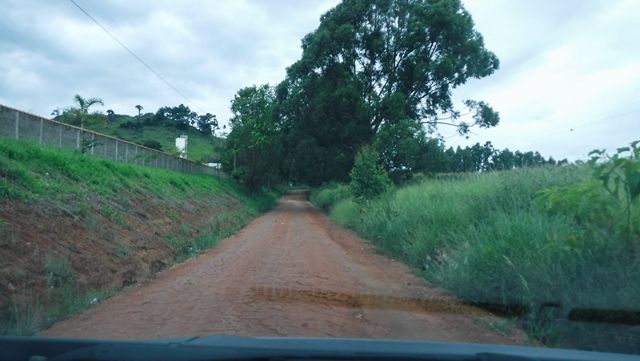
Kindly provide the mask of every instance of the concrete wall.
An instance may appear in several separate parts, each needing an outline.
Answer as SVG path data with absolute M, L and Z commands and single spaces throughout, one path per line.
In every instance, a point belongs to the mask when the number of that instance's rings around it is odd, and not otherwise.
M 44 118 L 1 105 L 0 106 L 0 137 L 25 141 L 81 151 L 84 147 L 86 155 L 87 154 L 119 162 L 166 169 L 188 173 L 203 173 L 223 177 L 227 176 L 219 170 L 153 149 L 106 135 Z

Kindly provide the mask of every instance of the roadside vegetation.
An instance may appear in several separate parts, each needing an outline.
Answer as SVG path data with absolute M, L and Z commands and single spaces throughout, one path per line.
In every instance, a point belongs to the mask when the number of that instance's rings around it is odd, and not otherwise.
M 302 39 L 302 56 L 287 69 L 286 77 L 276 85 L 249 86 L 238 91 L 232 102 L 231 131 L 221 154 L 223 169 L 249 189 L 277 183 L 304 183 L 321 188 L 312 193 L 312 202 L 329 211 L 335 221 L 353 229 L 376 244 L 380 250 L 411 265 L 419 273 L 471 303 L 500 306 L 504 312 L 517 318 L 534 339 L 549 345 L 574 344 L 581 348 L 623 351 L 640 344 L 637 327 L 623 327 L 620 332 L 604 332 L 615 327 L 615 310 L 636 311 L 640 302 L 638 242 L 640 177 L 637 143 L 609 158 L 597 151 L 591 163 L 569 164 L 532 150 L 497 149 L 488 141 L 463 148 L 446 147 L 443 129 L 467 137 L 474 128 L 499 127 L 500 114 L 483 100 L 469 99 L 455 105 L 451 92 L 469 80 L 486 78 L 499 69 L 499 60 L 485 45 L 462 1 L 367 1 L 345 0 L 322 16 L 319 27 Z M 567 322 L 573 310 L 590 310 L 591 323 Z M 637 315 L 621 312 L 616 317 L 628 324 L 640 324 Z
M 479 173 L 467 173 L 429 178 L 387 192 L 376 197 L 362 198 L 354 186 L 358 181 L 354 178 L 350 184 L 330 184 L 313 192 L 311 199 L 318 206 L 329 210 L 333 221 L 355 230 L 376 245 L 381 252 L 402 260 L 430 281 L 447 289 L 468 302 L 492 307 L 517 319 L 534 339 L 549 345 L 569 345 L 582 348 L 636 352 L 640 333 L 632 327 L 617 327 L 615 323 L 631 323 L 640 301 L 640 232 L 640 148 L 636 142 L 630 147 L 622 148 L 611 158 L 598 150 L 588 164 L 529 168 Z
M 483 100 L 469 99 L 454 105 L 453 91 L 468 81 L 488 77 L 500 68 L 497 56 L 488 49 L 460 0 L 426 1 L 372 1 L 344 0 L 321 17 L 319 27 L 302 39 L 302 57 L 288 67 L 285 78 L 277 84 L 251 85 L 238 90 L 232 102 L 229 134 L 223 142 L 216 135 L 218 120 L 211 114 L 199 115 L 183 105 L 159 108 L 155 113 L 143 113 L 143 106 L 136 105 L 137 116 L 118 115 L 111 111 L 90 113 L 88 108 L 102 104 L 102 99 L 75 97 L 76 106 L 54 113 L 55 119 L 133 141 L 172 153 L 175 137 L 183 133 L 189 135 L 189 159 L 201 162 L 217 160 L 236 183 L 203 175 L 190 175 L 105 161 L 80 154 L 0 140 L 0 203 L 50 201 L 77 218 L 90 230 L 99 228 L 89 214 L 96 210 L 115 227 L 134 230 L 128 197 L 147 195 L 157 204 L 167 205 L 166 218 L 177 224 L 182 210 L 225 207 L 223 212 L 209 219 L 204 233 L 197 233 L 192 225 L 168 228 L 158 236 L 170 250 L 172 262 L 194 256 L 244 224 L 248 219 L 275 204 L 275 194 L 267 190 L 279 184 L 307 184 L 317 188 L 311 195 L 312 202 L 329 212 L 333 220 L 358 232 L 377 246 L 380 251 L 406 262 L 419 274 L 470 303 L 493 309 L 510 317 L 530 333 L 532 342 L 618 352 L 640 352 L 639 318 L 640 290 L 640 150 L 638 141 L 610 156 L 601 151 L 592 152 L 590 161 L 573 164 L 529 150 L 496 149 L 490 141 L 456 149 L 444 143 L 443 129 L 467 137 L 473 129 L 499 126 L 500 114 Z M 41 273 L 51 274 L 48 287 L 64 296 L 47 296 L 50 301 L 86 299 L 67 295 L 78 281 L 59 254 L 38 260 Z M 26 303 L 25 312 L 10 302 L 4 330 L 33 330 L 22 316 L 43 307 Z M 108 244 L 110 252 L 124 265 L 136 256 L 132 244 Z M 0 240 L 12 246 L 12 223 L 0 218 Z M 79 310 L 78 303 L 62 301 L 62 310 Z M 206 203 L 180 208 L 175 205 L 196 199 Z M 23 277 L 10 274 L 12 282 Z M 92 196 L 105 201 L 91 203 Z M 78 265 L 69 259 L 72 270 Z
M 144 281 L 161 269 L 207 250 L 248 223 L 251 219 L 274 206 L 278 195 L 278 191 L 262 189 L 249 194 L 230 180 L 202 174 L 187 174 L 114 162 L 67 150 L 51 148 L 14 140 L 0 140 L 0 257 L 13 260 L 8 266 L 0 268 L 0 335 L 29 335 L 103 300 L 127 286 Z
M 0 140 L 0 198 L 25 200 L 36 199 L 43 197 L 52 197 L 63 198 L 70 194 L 80 195 L 85 191 L 91 191 L 107 197 L 114 197 L 124 191 L 140 190 L 167 197 L 182 198 L 193 193 L 202 194 L 213 191 L 234 189 L 232 184 L 207 175 L 186 174 L 148 167 L 117 163 L 66 150 L 40 146 L 24 142 L 11 140 Z

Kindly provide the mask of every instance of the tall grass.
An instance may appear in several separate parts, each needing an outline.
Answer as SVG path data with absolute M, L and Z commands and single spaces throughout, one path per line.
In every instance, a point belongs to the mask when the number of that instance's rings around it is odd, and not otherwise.
M 627 327 L 623 333 L 597 333 L 597 337 L 585 337 L 590 327 L 566 321 L 571 309 L 637 310 L 640 300 L 640 257 L 627 249 L 623 240 L 616 238 L 615 234 L 580 222 L 568 214 L 544 212 L 534 201 L 542 190 L 552 187 L 561 188 L 587 181 L 590 177 L 589 168 L 572 166 L 568 167 L 534 168 L 468 175 L 453 178 L 428 180 L 401 189 L 363 204 L 346 197 L 332 205 L 331 218 L 338 223 L 354 229 L 375 244 L 383 252 L 403 260 L 430 281 L 452 291 L 464 300 L 488 304 L 517 305 L 529 311 L 520 321 L 532 336 L 549 344 L 608 350 L 640 351 L 640 331 Z M 556 305 L 550 314 L 545 305 Z
M 331 183 L 312 191 L 310 197 L 310 201 L 317 206 L 325 210 L 327 210 L 332 206 L 342 200 L 349 198 L 351 195 L 350 190 L 348 185 L 344 185 L 336 183 Z
M 11 298 L 4 308 L 4 314 L 0 315 L 0 335 L 27 336 L 32 335 L 58 321 L 65 319 L 71 315 L 82 311 L 93 305 L 111 297 L 118 290 L 91 290 L 84 292 L 77 287 L 75 280 L 75 275 L 68 259 L 57 257 L 47 256 L 45 264 L 47 283 L 47 294 L 42 297 L 30 297 L 26 300 L 18 302 Z
M 202 174 L 185 174 L 167 170 L 119 163 L 67 150 L 41 146 L 19 141 L 7 140 L 0 140 L 0 199 L 7 198 L 26 200 L 68 194 L 80 194 L 84 190 L 93 191 L 102 196 L 111 197 L 124 192 L 150 192 L 159 196 L 180 199 L 200 194 L 208 194 L 219 191 L 235 191 L 235 185 L 230 181 Z

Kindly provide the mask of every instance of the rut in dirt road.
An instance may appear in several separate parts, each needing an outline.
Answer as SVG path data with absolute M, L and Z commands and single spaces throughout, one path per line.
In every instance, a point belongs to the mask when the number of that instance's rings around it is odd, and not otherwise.
M 226 335 L 397 338 L 492 343 L 519 343 L 522 337 L 517 331 L 510 337 L 498 334 L 481 325 L 480 318 L 490 322 L 493 318 L 477 309 L 462 306 L 446 293 L 430 287 L 402 264 L 375 254 L 365 241 L 329 222 L 327 218 L 307 201 L 304 193 L 291 193 L 282 198 L 277 208 L 257 219 L 235 235 L 224 240 L 211 251 L 159 274 L 157 278 L 147 284 L 129 290 L 79 315 L 56 324 L 41 335 L 48 336 L 103 338 L 152 338 L 178 336 Z

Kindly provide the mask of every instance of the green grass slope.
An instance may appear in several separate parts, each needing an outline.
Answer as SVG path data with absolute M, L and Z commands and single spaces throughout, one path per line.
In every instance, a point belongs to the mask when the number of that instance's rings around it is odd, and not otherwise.
M 175 151 L 175 139 L 185 133 L 188 137 L 188 151 L 187 158 L 193 161 L 204 163 L 212 162 L 219 159 L 219 149 L 223 142 L 222 138 L 208 136 L 192 128 L 186 130 L 182 130 L 170 127 L 150 125 L 146 125 L 138 129 L 121 128 L 120 125 L 127 122 L 137 122 L 137 118 L 125 115 L 116 115 L 114 122 L 107 121 L 105 116 L 96 117 L 90 116 L 86 125 L 87 129 L 139 144 L 144 144 L 150 141 L 155 141 L 159 142 L 164 152 L 171 153 Z
M 262 202 L 260 195 L 250 198 L 230 180 L 220 179 L 210 175 L 198 174 L 187 174 L 161 169 L 114 162 L 68 150 L 36 145 L 21 141 L 7 140 L 0 140 L 0 201 L 7 199 L 32 200 L 46 197 L 63 198 L 70 195 L 81 195 L 87 192 L 94 192 L 105 197 L 118 197 L 123 192 L 141 191 L 163 197 L 183 198 L 205 196 L 217 191 L 229 192 L 254 206 L 259 210 L 274 204 L 271 199 L 263 205 L 254 201 Z

